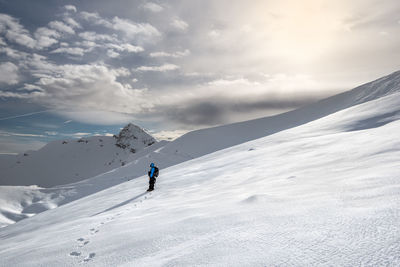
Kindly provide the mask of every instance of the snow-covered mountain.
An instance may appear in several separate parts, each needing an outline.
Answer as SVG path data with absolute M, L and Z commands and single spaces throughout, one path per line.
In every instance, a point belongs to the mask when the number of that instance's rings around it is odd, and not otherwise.
M 48 177 L 47 182 L 58 181 L 58 184 L 64 184 L 84 178 L 84 171 L 93 173 L 94 178 L 66 185 L 51 188 L 29 187 L 16 187 L 15 192 L 21 193 L 10 194 L 14 190 L 9 187 L 0 186 L 0 226 L 5 226 L 48 209 L 54 208 L 80 198 L 145 174 L 150 162 L 156 162 L 161 169 L 225 148 L 291 128 L 346 108 L 398 92 L 400 87 L 400 71 L 372 82 L 358 87 L 348 92 L 331 97 L 311 105 L 286 113 L 270 117 L 190 132 L 172 142 L 164 141 L 148 146 L 156 140 L 136 126 L 128 124 L 116 138 L 106 137 L 94 137 L 86 139 L 72 141 L 71 153 L 67 153 L 62 156 L 58 155 L 60 148 L 67 147 L 63 140 L 47 145 L 54 148 L 53 154 L 42 155 L 35 157 L 37 161 L 27 161 L 33 157 L 19 155 L 24 161 L 25 169 L 20 166 L 13 168 L 15 180 L 22 179 L 21 184 L 38 184 L 32 181 L 35 172 L 42 172 L 42 177 Z M 81 166 L 82 170 L 77 172 L 72 172 L 68 166 Z M 91 152 L 93 156 L 78 157 Z M 59 162 L 59 158 L 69 159 Z M 108 175 L 107 171 L 111 171 L 112 175 Z M 47 165 L 43 158 L 48 159 Z M 101 150 L 101 145 L 106 148 Z M 46 174 L 51 171 L 51 175 Z
M 195 265 L 238 266 L 311 266 L 315 265 L 336 266 L 399 266 L 400 207 L 398 201 L 400 194 L 400 142 L 398 136 L 400 129 L 400 88 L 396 80 L 398 74 L 364 86 L 365 92 L 359 88 L 294 112 L 280 115 L 282 122 L 275 118 L 263 119 L 271 124 L 262 128 L 259 123 L 249 122 L 204 130 L 210 139 L 203 137 L 200 131 L 186 135 L 175 143 L 167 143 L 124 166 L 79 183 L 83 188 L 89 184 L 100 187 L 102 183 L 115 179 L 124 180 L 129 172 L 134 178 L 139 164 L 146 169 L 148 161 L 165 158 L 164 166 L 179 160 L 187 160 L 183 153 L 206 153 L 201 147 L 214 143 L 217 151 L 225 143 L 222 129 L 242 129 L 231 133 L 242 137 L 230 138 L 231 142 L 241 142 L 255 137 L 250 131 L 264 131 L 264 137 L 234 146 L 160 170 L 155 192 L 146 194 L 147 180 L 144 176 L 114 186 L 0 229 L 0 266 L 74 266 L 83 263 L 89 266 L 191 266 Z M 250 124 L 261 128 L 245 130 Z
M 9 155 L 1 155 L 0 160 L 0 168 L 1 172 L 0 181 L 0 185 L 37 185 L 43 187 L 49 187 L 71 183 L 83 180 L 122 166 L 134 160 L 138 157 L 137 153 L 147 147 L 157 143 L 155 139 L 141 128 L 132 124 L 127 124 L 116 137 L 104 136 L 96 136 L 71 140 L 63 140 L 53 141 L 37 151 L 30 151 L 15 156 Z

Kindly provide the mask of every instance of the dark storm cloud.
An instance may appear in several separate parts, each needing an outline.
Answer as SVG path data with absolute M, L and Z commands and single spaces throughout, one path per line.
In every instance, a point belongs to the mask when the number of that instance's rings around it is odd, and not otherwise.
M 263 112 L 268 115 L 272 110 L 275 113 L 291 110 L 317 101 L 319 98 L 313 96 L 301 98 L 289 99 L 274 99 L 268 100 L 266 95 L 265 100 L 259 99 L 245 99 L 233 101 L 216 100 L 212 99 L 190 102 L 178 107 L 165 107 L 161 109 L 168 120 L 172 121 L 184 128 L 192 128 L 200 125 L 203 126 L 211 126 L 222 124 L 228 122 L 234 122 L 236 121 L 235 117 L 239 114 L 248 114 L 254 112 Z M 157 116 L 163 116 L 161 113 Z M 251 119 L 250 115 L 247 119 Z

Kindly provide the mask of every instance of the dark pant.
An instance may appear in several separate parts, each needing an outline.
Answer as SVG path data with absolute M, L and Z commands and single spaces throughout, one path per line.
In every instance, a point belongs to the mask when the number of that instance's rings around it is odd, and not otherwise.
M 154 178 L 150 178 L 149 181 L 149 188 L 150 190 L 154 190 L 154 186 L 156 181 L 156 178 L 152 177 Z

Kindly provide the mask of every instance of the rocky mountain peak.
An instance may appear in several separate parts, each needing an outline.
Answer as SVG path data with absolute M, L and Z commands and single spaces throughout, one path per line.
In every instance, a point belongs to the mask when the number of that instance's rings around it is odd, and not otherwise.
M 115 135 L 116 141 L 116 145 L 124 149 L 130 149 L 130 151 L 134 153 L 134 152 L 143 148 L 151 145 L 157 142 L 155 138 L 154 138 L 144 130 L 138 126 L 131 123 L 130 123 L 124 127 L 116 137 Z

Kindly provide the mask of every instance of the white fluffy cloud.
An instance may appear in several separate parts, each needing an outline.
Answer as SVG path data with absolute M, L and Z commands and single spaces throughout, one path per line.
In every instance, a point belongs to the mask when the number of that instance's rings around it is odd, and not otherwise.
M 77 8 L 73 5 L 66 5 L 64 6 L 65 10 L 73 12 L 77 12 Z
M 81 26 L 77 21 L 70 17 L 64 17 L 63 19 L 67 24 L 73 28 L 81 28 Z
M 52 29 L 50 29 L 46 27 L 40 27 L 35 31 L 34 35 L 37 41 L 36 46 L 39 49 L 41 49 L 52 46 L 54 44 L 58 43 L 58 39 L 60 36 L 60 34 L 56 31 Z
M 18 20 L 8 15 L 4 14 L 0 14 L 0 32 L 4 35 L 6 39 L 10 41 L 29 48 L 34 48 L 36 43 L 36 42 L 31 36 L 28 30 L 27 30 L 20 24 Z
M 48 107 L 67 110 L 74 109 L 90 109 L 121 113 L 134 113 L 150 107 L 145 100 L 147 89 L 131 89 L 116 80 L 117 78 L 129 75 L 131 73 L 125 68 L 114 69 L 100 64 L 70 65 L 60 65 L 56 66 L 49 64 L 46 69 L 41 72 L 48 72 L 38 80 L 35 85 L 41 88 L 42 92 L 37 92 L 31 97 L 34 101 Z M 52 68 L 53 74 L 47 71 Z M 41 64 L 46 64 L 45 61 Z
M 7 84 L 9 85 L 16 84 L 19 82 L 18 73 L 18 66 L 10 62 L 0 63 L 0 84 Z
M 114 17 L 112 21 L 112 28 L 119 31 L 123 32 L 128 39 L 135 39 L 135 37 L 139 35 L 140 36 L 149 37 L 158 36 L 161 34 L 160 33 L 155 27 L 150 24 L 146 23 L 135 23 L 127 19 L 123 19 L 118 17 Z
M 189 24 L 181 19 L 179 18 L 174 18 L 170 24 L 176 29 L 184 31 L 186 31 L 189 26 Z
M 79 13 L 81 14 L 80 15 L 83 19 L 96 25 L 101 25 L 110 28 L 112 28 L 112 23 L 105 19 L 101 18 L 99 14 L 98 13 L 94 13 L 83 11 Z
M 164 8 L 161 6 L 155 3 L 151 2 L 148 2 L 143 5 L 142 4 L 142 8 L 150 11 L 153 12 L 157 13 L 162 11 Z
M 0 53 L 4 53 L 7 57 L 18 60 L 26 59 L 29 55 L 29 54 L 24 52 L 13 49 L 9 47 L 0 47 Z
M 120 56 L 120 54 L 111 49 L 107 50 L 107 55 L 111 58 L 116 58 Z
M 49 27 L 58 31 L 61 32 L 69 34 L 75 34 L 75 32 L 73 28 L 64 23 L 60 21 L 52 21 L 48 23 Z
M 117 41 L 117 40 L 116 36 L 113 36 L 105 34 L 101 34 L 91 31 L 86 31 L 78 34 L 81 38 L 90 41 L 106 41 L 113 42 Z
M 75 56 L 83 56 L 88 50 L 78 47 L 61 47 L 49 52 L 52 53 L 56 53 L 67 54 Z
M 100 25 L 110 29 L 118 31 L 124 34 L 124 38 L 131 40 L 138 39 L 138 38 L 146 40 L 155 37 L 162 35 L 155 27 L 148 23 L 137 23 L 132 21 L 128 19 L 120 18 L 117 16 L 112 19 L 107 19 L 103 18 L 97 13 L 84 12 L 80 12 L 80 14 L 83 19 L 96 25 Z

